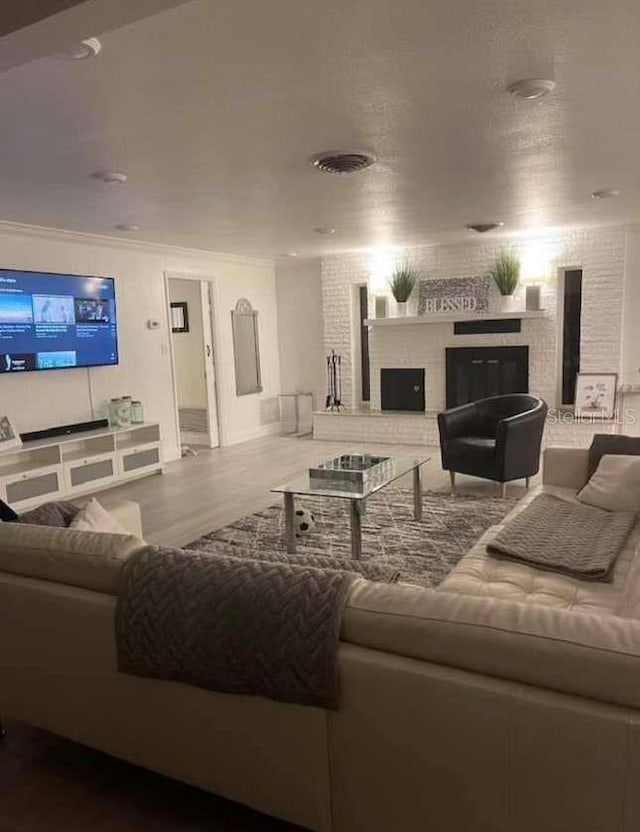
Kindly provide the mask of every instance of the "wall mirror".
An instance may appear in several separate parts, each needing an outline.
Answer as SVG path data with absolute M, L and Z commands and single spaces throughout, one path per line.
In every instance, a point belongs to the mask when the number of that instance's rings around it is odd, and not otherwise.
M 236 392 L 238 396 L 262 392 L 259 349 L 258 326 L 258 312 L 253 309 L 248 299 L 240 299 L 231 314 L 233 335 L 236 388 Z

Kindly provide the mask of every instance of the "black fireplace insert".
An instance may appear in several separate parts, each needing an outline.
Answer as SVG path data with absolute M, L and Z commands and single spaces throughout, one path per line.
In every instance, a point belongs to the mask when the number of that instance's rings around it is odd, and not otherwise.
M 406 368 L 388 369 L 380 370 L 381 392 L 381 409 L 389 411 L 425 411 L 425 368 Z
M 506 347 L 463 347 L 446 349 L 446 404 L 449 408 L 488 397 L 511 393 L 529 393 L 529 346 L 508 346 Z

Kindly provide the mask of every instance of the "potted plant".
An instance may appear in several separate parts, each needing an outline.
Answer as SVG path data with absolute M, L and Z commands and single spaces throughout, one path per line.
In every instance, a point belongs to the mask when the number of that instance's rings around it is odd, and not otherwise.
M 502 300 L 503 309 L 508 310 L 513 307 L 513 296 L 519 284 L 520 276 L 520 260 L 517 254 L 507 251 L 502 251 L 496 260 L 495 264 L 489 273 L 499 290 Z
M 389 282 L 390 288 L 396 302 L 399 316 L 406 316 L 407 302 L 414 288 L 419 277 L 419 272 L 406 264 L 396 266 Z

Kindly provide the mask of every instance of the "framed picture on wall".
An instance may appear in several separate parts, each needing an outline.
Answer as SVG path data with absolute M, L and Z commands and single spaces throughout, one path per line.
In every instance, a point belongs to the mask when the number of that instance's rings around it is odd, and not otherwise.
M 578 373 L 576 382 L 575 413 L 576 417 L 593 417 L 607 419 L 614 419 L 615 411 L 617 385 L 618 377 L 616 373 Z
M 173 333 L 189 333 L 189 319 L 187 302 L 170 302 L 171 316 L 171 328 Z
M 4 415 L 0 415 L 0 452 L 14 448 L 22 445 L 22 441 L 18 432 L 14 425 L 8 416 Z

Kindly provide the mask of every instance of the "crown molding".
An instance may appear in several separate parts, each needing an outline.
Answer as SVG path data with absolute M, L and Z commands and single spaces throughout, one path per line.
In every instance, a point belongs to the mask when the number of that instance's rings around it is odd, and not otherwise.
M 271 259 L 239 255 L 206 249 L 192 248 L 116 237 L 26 224 L 0 220 L 0 235 L 8 235 L 39 239 L 60 241 L 90 246 L 101 246 L 140 252 L 161 253 L 177 256 L 199 257 L 222 263 L 226 262 L 241 265 L 275 266 L 275 261 Z

